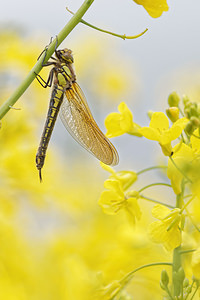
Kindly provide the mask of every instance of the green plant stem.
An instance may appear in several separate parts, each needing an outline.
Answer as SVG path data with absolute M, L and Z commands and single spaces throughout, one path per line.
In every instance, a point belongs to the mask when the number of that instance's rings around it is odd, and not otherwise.
M 191 253 L 196 251 L 196 249 L 190 249 L 186 250 L 182 250 L 178 252 L 181 254 L 182 256 L 182 254 L 186 254 Z
M 172 157 L 170 155 L 169 157 L 170 159 L 173 164 L 176 168 L 184 177 L 185 178 L 189 181 L 188 182 L 192 183 L 192 181 L 189 177 L 188 179 L 187 175 L 183 172 L 184 171 L 180 169 L 174 161 Z
M 95 0 L 85 0 L 81 6 L 78 10 L 72 17 L 66 25 L 60 32 L 57 36 L 57 38 L 53 40 L 51 44 L 49 45 L 44 54 L 42 54 L 35 65 L 29 73 L 25 79 L 19 86 L 7 101 L 6 100 L 0 108 L 0 121 L 4 116 L 16 102 L 22 95 L 26 90 L 35 78 L 37 73 L 38 75 L 42 68 L 42 61 L 43 63 L 47 62 L 50 57 L 51 57 L 55 50 L 55 45 L 59 46 L 62 42 L 69 34 L 80 21 L 83 16 Z M 44 57 L 45 55 L 45 60 L 43 61 Z
M 138 172 L 137 171 L 137 175 L 139 175 L 148 171 L 150 171 L 156 169 L 167 169 L 167 166 L 154 166 L 152 167 L 146 168 Z
M 173 263 L 172 274 L 173 292 L 173 296 L 176 297 L 177 297 L 182 294 L 182 283 L 179 278 L 178 276 L 178 272 L 182 265 L 181 258 L 181 245 L 174 249 L 173 254 Z M 177 194 L 176 205 L 177 208 L 181 208 L 183 202 L 184 190 L 184 184 L 182 184 L 182 191 L 178 196 Z
M 191 298 L 189 299 L 192 300 L 193 299 L 199 288 L 198 284 Z
M 126 36 L 124 33 L 123 35 L 114 33 L 100 28 L 93 25 L 89 23 L 82 19 L 81 18 L 80 22 L 92 28 L 101 32 L 115 36 L 121 38 L 125 40 L 126 39 L 135 39 L 141 36 L 148 31 L 147 27 L 144 31 L 137 35 L 131 36 Z M 73 15 L 75 14 L 66 7 L 67 11 L 71 13 Z
M 166 289 L 166 293 L 167 292 L 171 300 L 174 300 L 170 291 L 167 285 Z
M 154 183 L 150 184 L 142 188 L 138 191 L 139 193 L 150 187 L 155 186 L 161 185 L 164 186 L 171 187 L 171 185 L 166 183 Z
M 159 201 L 145 196 L 141 195 L 140 194 L 140 198 L 148 201 L 163 205 L 170 208 L 174 209 L 175 207 L 169 204 L 163 203 Z
M 164 266 L 162 265 L 172 266 L 172 264 L 167 262 L 160 262 L 156 263 L 152 263 L 141 266 L 135 269 L 127 274 L 120 280 L 119 281 L 119 282 L 121 286 L 121 288 L 116 291 L 109 300 L 114 300 L 114 299 L 117 295 L 125 286 L 132 278 L 135 272 L 136 273 L 138 271 L 143 269 L 146 268 L 154 266 Z

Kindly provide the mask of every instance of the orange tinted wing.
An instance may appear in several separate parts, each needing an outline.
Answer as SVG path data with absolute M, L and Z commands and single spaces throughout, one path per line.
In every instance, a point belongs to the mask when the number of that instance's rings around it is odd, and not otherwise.
M 115 165 L 119 162 L 118 154 L 115 148 L 112 144 L 99 128 L 94 119 L 91 113 L 87 103 L 84 95 L 81 89 L 77 83 L 73 83 L 71 89 L 66 90 L 66 91 L 60 111 L 60 116 L 62 121 L 64 125 L 68 131 L 77 142 L 101 161 L 106 164 L 111 165 Z

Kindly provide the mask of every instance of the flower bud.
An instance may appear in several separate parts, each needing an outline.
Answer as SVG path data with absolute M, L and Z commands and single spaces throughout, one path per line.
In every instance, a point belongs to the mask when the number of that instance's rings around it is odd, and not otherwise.
M 177 107 L 180 101 L 180 97 L 179 96 L 176 92 L 172 92 L 169 96 L 168 99 L 168 103 L 170 107 L 174 107 L 173 106 Z
M 137 174 L 135 172 L 131 171 L 118 171 L 120 172 L 116 172 L 116 176 L 119 181 L 120 181 L 122 185 L 124 190 L 127 190 L 137 179 Z M 112 178 L 112 175 L 111 176 Z
M 166 113 L 168 117 L 173 123 L 179 119 L 179 111 L 178 107 L 171 107 L 167 109 L 166 112 Z
M 166 270 L 162 270 L 161 275 L 161 283 L 164 284 L 162 285 L 166 287 L 168 285 L 169 281 L 169 277 Z
M 165 145 L 160 144 L 162 151 L 165 156 L 171 156 L 172 152 L 172 148 L 171 143 L 167 143 L 169 144 L 163 144 Z
M 190 115 L 193 116 L 198 117 L 197 106 L 197 104 L 196 103 L 192 103 L 192 105 L 190 107 Z
M 189 286 L 189 282 L 188 278 L 185 278 L 183 282 L 183 287 L 185 288 Z
M 185 95 L 183 95 L 183 103 L 186 108 L 190 102 L 189 97 Z
M 200 126 L 200 122 L 199 118 L 198 118 L 194 116 L 193 115 L 190 119 L 191 122 L 194 127 L 199 127 Z
M 197 103 L 197 111 L 199 117 L 200 114 L 200 103 Z
M 181 266 L 178 270 L 177 275 L 178 279 L 182 284 L 185 278 L 185 273 L 183 268 Z
M 147 113 L 148 116 L 151 121 L 152 116 L 154 112 L 154 111 L 149 110 Z
M 184 130 L 187 134 L 191 135 L 193 132 L 195 128 L 194 127 L 191 121 L 189 121 L 186 126 Z

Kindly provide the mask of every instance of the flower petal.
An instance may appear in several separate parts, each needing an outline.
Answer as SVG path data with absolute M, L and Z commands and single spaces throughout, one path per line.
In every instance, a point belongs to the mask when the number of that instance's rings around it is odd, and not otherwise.
M 151 119 L 149 127 L 156 129 L 158 129 L 160 131 L 167 130 L 169 127 L 169 121 L 165 114 L 162 112 L 154 112 Z
M 158 204 L 154 206 L 152 210 L 152 215 L 153 217 L 158 219 L 161 220 L 168 215 L 171 211 L 170 209 L 163 205 L 159 204 Z
M 136 3 L 143 6 L 151 17 L 156 18 L 160 17 L 164 11 L 168 11 L 169 8 L 167 4 L 166 0 L 134 0 Z

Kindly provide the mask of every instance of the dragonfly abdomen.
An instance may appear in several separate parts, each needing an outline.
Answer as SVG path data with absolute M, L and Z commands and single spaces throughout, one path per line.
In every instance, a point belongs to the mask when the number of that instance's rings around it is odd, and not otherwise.
M 56 121 L 59 110 L 63 100 L 64 92 L 63 88 L 59 85 L 55 85 L 52 92 L 49 107 L 47 116 L 45 124 L 40 143 L 36 156 L 36 166 L 39 171 L 40 179 L 41 181 L 42 179 L 41 174 L 41 170 L 44 164 L 46 153 L 46 152 L 51 135 Z

